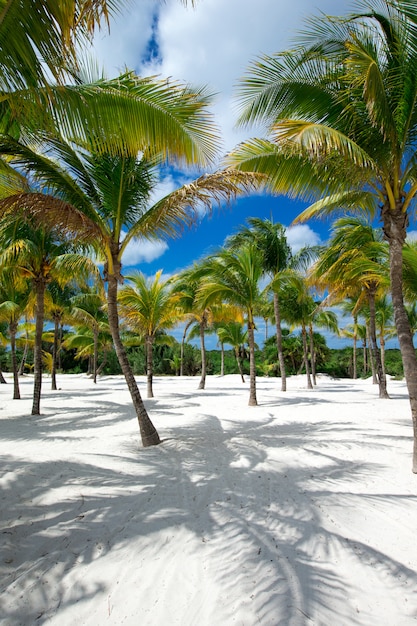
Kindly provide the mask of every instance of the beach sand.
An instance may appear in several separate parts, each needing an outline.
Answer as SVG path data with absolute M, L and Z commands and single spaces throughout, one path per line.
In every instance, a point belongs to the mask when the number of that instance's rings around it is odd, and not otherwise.
M 101 377 L 96 385 L 85 375 L 58 376 L 59 391 L 51 392 L 49 377 L 44 377 L 41 416 L 31 417 L 32 377 L 21 378 L 22 401 L 13 401 L 10 375 L 8 385 L 0 385 L 1 455 L 1 485 L 0 622 L 2 626 L 50 624 L 54 626 L 256 626 L 346 626 L 405 626 L 417 624 L 417 476 L 411 473 L 412 425 L 405 382 L 389 380 L 390 400 L 380 400 L 372 381 L 333 380 L 320 375 L 316 389 L 307 391 L 305 377 L 290 377 L 286 394 L 280 391 L 280 379 L 258 378 L 258 407 L 248 407 L 249 383 L 242 384 L 238 376 L 208 377 L 205 391 L 197 391 L 199 378 L 155 378 L 154 399 L 144 400 L 163 443 L 144 450 L 123 377 Z M 141 391 L 145 392 L 145 378 L 137 377 Z

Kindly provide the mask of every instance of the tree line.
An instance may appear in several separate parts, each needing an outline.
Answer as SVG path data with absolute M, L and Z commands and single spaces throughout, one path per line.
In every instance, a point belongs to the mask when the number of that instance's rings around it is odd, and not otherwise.
M 122 269 L 123 255 L 129 242 L 176 236 L 196 219 L 199 210 L 234 200 L 239 195 L 262 189 L 307 200 L 310 204 L 297 220 L 340 217 L 327 254 L 305 260 L 304 276 L 297 267 L 288 267 L 282 275 L 258 244 L 270 235 L 253 224 L 209 258 L 198 261 L 181 276 L 176 298 L 198 322 L 202 348 L 205 328 L 223 306 L 235 322 L 243 315 L 249 352 L 250 404 L 257 404 L 254 328 L 261 294 L 261 280 L 268 273 L 282 386 L 285 390 L 285 363 L 282 356 L 281 318 L 300 325 L 308 386 L 314 378 L 314 325 L 335 323 L 326 305 L 342 299 L 351 304 L 354 318 L 364 302 L 369 309 L 369 341 L 381 398 L 388 397 L 382 345 L 377 346 L 376 305 L 384 288 L 388 288 L 409 396 L 414 432 L 413 472 L 417 472 L 417 360 L 413 342 L 414 329 L 407 306 L 407 273 L 414 274 L 414 247 L 407 242 L 407 230 L 414 210 L 417 187 L 415 141 L 417 125 L 417 9 L 406 0 L 359 0 L 355 12 L 342 18 L 313 18 L 293 49 L 256 59 L 240 82 L 237 95 L 240 107 L 239 125 L 263 124 L 265 135 L 242 143 L 229 153 L 218 170 L 212 168 L 219 159 L 220 138 L 209 108 L 208 91 L 170 80 L 143 78 L 128 70 L 112 81 L 83 70 L 79 51 L 87 46 L 96 26 L 123 4 L 116 1 L 57 3 L 42 0 L 38 4 L 10 1 L 0 23 L 1 84 L 2 96 L 0 139 L 1 166 L 0 193 L 1 272 L 3 285 L 17 295 L 29 287 L 35 327 L 33 416 L 40 412 L 43 361 L 42 344 L 49 286 L 55 281 L 60 290 L 77 279 L 94 288 L 94 296 L 104 293 L 106 314 L 112 343 L 131 395 L 144 445 L 157 445 L 160 439 L 147 413 L 127 356 L 121 323 L 132 315 Z M 168 163 L 180 168 L 199 167 L 209 171 L 156 202 L 152 200 L 159 170 Z M 149 395 L 152 391 L 152 346 L 157 337 L 144 329 Z M 320 305 L 312 295 L 307 266 L 313 262 L 316 292 L 328 291 Z M 372 230 L 372 226 L 354 215 L 380 218 L 384 242 Z M 205 359 L 202 352 L 201 387 L 205 385 Z M 9 328 L 11 347 L 15 340 L 15 320 Z M 351 246 L 355 238 L 361 238 L 358 256 Z M 381 266 L 388 266 L 388 276 L 380 274 Z M 280 289 L 286 293 L 289 307 L 281 297 Z M 56 360 L 55 342 L 51 360 Z M 354 342 L 358 331 L 354 320 Z M 100 328 L 93 339 L 99 341 Z

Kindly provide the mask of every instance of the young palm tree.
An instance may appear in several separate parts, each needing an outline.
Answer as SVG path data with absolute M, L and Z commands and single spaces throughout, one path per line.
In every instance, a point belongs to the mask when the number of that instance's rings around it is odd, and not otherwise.
M 331 299 L 333 287 L 339 295 L 343 286 L 348 292 L 359 285 L 362 289 L 369 308 L 369 328 L 372 351 L 379 387 L 379 394 L 381 398 L 388 398 L 386 379 L 376 335 L 376 300 L 385 294 L 389 288 L 388 255 L 387 245 L 382 241 L 382 233 L 363 220 L 354 217 L 338 219 L 334 224 L 331 237 L 327 247 L 323 249 L 322 253 L 312 269 L 311 274 L 315 283 L 319 285 L 324 289 L 329 289 Z
M 238 322 L 229 322 L 218 326 L 217 330 L 217 334 L 222 345 L 227 344 L 231 345 L 234 351 L 237 365 L 242 382 L 243 384 L 245 382 L 242 364 L 242 354 L 244 350 L 244 346 L 248 341 L 248 330 L 244 331 L 242 323 Z
M 92 371 L 94 384 L 97 384 L 98 366 L 98 358 L 100 339 L 100 333 L 108 337 L 104 339 L 104 344 L 108 343 L 111 336 L 105 306 L 106 298 L 101 284 L 98 280 L 95 286 L 73 296 L 71 303 L 71 315 L 73 324 L 83 326 L 90 330 L 92 334 Z M 91 345 L 88 331 L 81 334 L 77 332 L 78 339 L 72 338 L 66 340 L 66 346 L 89 349 Z
M 177 322 L 180 316 L 178 308 L 179 294 L 172 290 L 170 280 L 161 280 L 162 270 L 159 270 L 153 279 L 147 279 L 141 271 L 125 277 L 131 283 L 121 288 L 118 295 L 121 313 L 124 318 L 128 328 L 144 335 L 147 372 L 147 398 L 153 398 L 153 347 L 158 334 L 162 331 L 172 328 Z
M 241 87 L 242 123 L 263 121 L 271 131 L 272 140 L 256 140 L 241 146 L 228 161 L 233 165 L 270 174 L 273 189 L 308 199 L 320 198 L 298 218 L 304 220 L 316 216 L 330 215 L 341 207 L 354 211 L 368 210 L 373 215 L 379 212 L 384 234 L 389 244 L 391 290 L 395 320 L 409 395 L 414 431 L 413 472 L 417 474 L 417 360 L 413 345 L 412 335 L 403 299 L 402 266 L 402 251 L 417 192 L 416 178 L 415 139 L 417 128 L 417 83 L 409 78 L 417 74 L 417 12 L 410 2 L 382 0 L 359 0 L 357 6 L 364 11 L 342 18 L 323 18 L 310 21 L 304 45 L 276 56 L 262 58 L 252 66 Z
M 259 283 L 263 273 L 262 260 L 262 255 L 254 245 L 246 244 L 235 251 L 226 249 L 220 251 L 217 255 L 207 259 L 204 269 L 204 277 L 198 290 L 197 301 L 201 303 L 202 307 L 218 302 L 224 302 L 240 308 L 246 314 L 250 362 L 250 387 L 249 406 L 257 406 L 256 387 L 255 342 L 254 336 L 256 307 L 261 300 L 260 287 Z
M 285 229 L 280 223 L 275 223 L 271 220 L 256 218 L 247 219 L 248 227 L 240 231 L 228 239 L 226 243 L 227 247 L 237 248 L 245 242 L 249 242 L 258 247 L 263 256 L 263 268 L 277 286 L 273 291 L 273 302 L 276 331 L 276 340 L 281 379 L 281 390 L 286 392 L 286 373 L 282 342 L 282 335 L 278 280 L 278 275 L 288 268 L 292 256 L 290 248 L 287 242 Z
M 20 393 L 18 375 L 18 367 L 16 353 L 16 337 L 19 321 L 23 316 L 29 300 L 30 290 L 28 282 L 20 275 L 16 272 L 16 268 L 2 269 L 0 285 L 0 320 L 7 322 L 8 326 L 10 343 L 13 378 L 14 387 L 13 392 L 13 399 L 20 399 Z

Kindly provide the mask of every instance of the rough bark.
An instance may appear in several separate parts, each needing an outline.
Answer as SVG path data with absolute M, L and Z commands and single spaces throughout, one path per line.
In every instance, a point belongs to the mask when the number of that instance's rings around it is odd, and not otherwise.
M 413 473 L 417 473 L 417 360 L 413 342 L 413 338 L 403 298 L 403 265 L 402 250 L 406 235 L 407 217 L 399 208 L 394 212 L 387 208 L 382 211 L 384 233 L 389 243 L 391 291 L 395 324 L 403 363 L 404 371 L 409 397 L 413 427 L 413 445 L 412 468 Z
M 282 336 L 281 317 L 280 312 L 279 299 L 278 294 L 274 293 L 273 298 L 274 311 L 276 326 L 276 341 L 278 356 L 281 380 L 281 391 L 287 391 L 285 362 L 284 358 Z
M 358 318 L 354 317 L 354 325 L 353 346 L 353 379 L 356 380 L 357 378 L 357 319 Z
M 257 406 L 256 385 L 256 377 L 255 354 L 254 322 L 248 322 L 248 341 L 249 345 L 250 367 L 250 385 L 249 406 Z
M 113 261 L 114 273 L 105 275 L 108 282 L 107 298 L 108 310 L 108 320 L 117 357 L 126 381 L 137 417 L 143 446 L 147 447 L 160 444 L 160 439 L 158 433 L 149 417 L 145 407 L 133 373 L 128 360 L 127 355 L 120 336 L 118 308 L 117 301 L 118 279 L 120 272 L 121 266 L 116 257 Z
M 93 361 L 92 365 L 93 373 L 93 383 L 95 384 L 97 383 L 98 365 L 98 341 L 99 329 L 97 325 L 94 325 L 93 332 L 93 339 L 94 343 L 93 350 Z

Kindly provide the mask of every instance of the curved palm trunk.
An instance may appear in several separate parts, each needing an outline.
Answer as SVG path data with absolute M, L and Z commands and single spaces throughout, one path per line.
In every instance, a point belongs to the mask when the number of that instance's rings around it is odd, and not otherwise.
M 13 399 L 21 399 L 20 393 L 18 375 L 18 368 L 16 352 L 16 342 L 17 322 L 14 321 L 9 324 L 10 339 L 11 351 L 11 358 L 13 377 L 14 388 L 13 393 Z
M 59 321 L 55 317 L 54 322 L 54 337 L 52 355 L 52 360 L 51 383 L 51 390 L 57 390 L 56 374 L 58 357 L 58 350 L 59 328 Z
M 369 323 L 367 322 L 366 324 L 367 342 L 369 353 L 369 358 L 368 360 L 370 364 L 373 382 L 374 386 L 378 384 L 378 380 L 376 370 L 376 365 L 374 357 L 373 359 L 373 354 L 371 342 L 370 333 Z
M 145 342 L 146 342 L 147 362 L 147 398 L 154 398 L 153 389 L 153 340 L 151 336 L 147 336 Z
M 302 328 L 302 339 L 303 349 L 304 363 L 306 371 L 307 383 L 307 388 L 309 389 L 313 389 L 313 387 L 310 372 L 309 362 L 308 355 L 307 334 L 305 325 L 303 325 Z
M 249 406 L 257 406 L 256 387 L 256 377 L 255 354 L 254 322 L 248 322 L 248 341 L 249 345 L 250 365 L 250 387 Z
M 281 379 L 281 391 L 287 391 L 286 378 L 286 373 L 284 356 L 283 349 L 281 319 L 279 301 L 278 295 L 275 292 L 273 296 L 274 311 L 276 326 L 276 341 L 278 356 Z
M 383 212 L 384 225 L 383 226 L 384 232 L 389 242 L 391 291 L 395 322 L 409 397 L 413 427 L 413 446 L 412 469 L 413 473 L 417 473 L 417 361 L 410 324 L 404 304 L 402 283 L 403 279 L 403 265 L 402 250 L 406 234 L 406 224 L 407 216 L 399 209 L 395 214 L 387 210 Z
M 36 297 L 36 313 L 34 355 L 34 385 L 33 396 L 32 415 L 40 415 L 40 404 L 42 380 L 42 339 L 44 319 L 44 297 L 46 285 L 46 279 L 42 276 L 36 278 L 34 281 Z
M 201 377 L 198 389 L 205 389 L 206 375 L 206 358 L 205 339 L 206 317 L 204 314 L 200 323 L 200 335 L 201 357 L 201 363 L 202 361 L 201 370 Z
M 110 328 L 117 357 L 128 386 L 137 417 L 143 446 L 147 447 L 160 444 L 160 440 L 159 436 L 155 428 L 148 415 L 142 399 L 132 370 L 128 360 L 126 352 L 120 337 L 118 308 L 117 299 L 118 281 L 115 274 L 107 275 L 108 285 L 107 299 L 108 309 L 108 319 Z M 120 270 L 120 265 L 115 258 L 114 263 L 115 268 Z
M 388 399 L 389 397 L 387 390 L 387 386 L 386 377 L 382 367 L 381 354 L 377 343 L 376 330 L 376 319 L 375 296 L 375 289 L 368 289 L 368 300 L 370 313 L 369 326 L 369 331 L 371 343 L 373 360 L 375 364 L 376 374 L 379 387 L 379 398 Z

